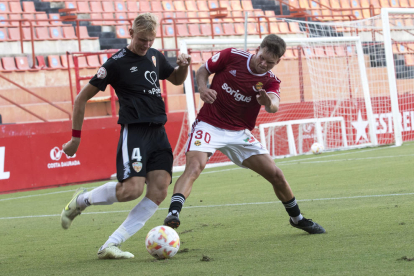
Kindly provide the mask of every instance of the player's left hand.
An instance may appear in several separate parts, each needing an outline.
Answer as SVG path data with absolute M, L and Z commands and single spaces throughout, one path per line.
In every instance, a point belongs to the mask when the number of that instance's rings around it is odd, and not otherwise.
M 257 95 L 256 96 L 257 101 L 260 105 L 269 106 L 270 106 L 272 102 L 271 99 L 264 89 L 262 89 L 258 90 L 259 94 Z
M 182 53 L 181 54 L 177 56 L 177 65 L 180 67 L 186 67 L 190 65 L 191 60 L 191 56 L 187 55 L 189 54 Z

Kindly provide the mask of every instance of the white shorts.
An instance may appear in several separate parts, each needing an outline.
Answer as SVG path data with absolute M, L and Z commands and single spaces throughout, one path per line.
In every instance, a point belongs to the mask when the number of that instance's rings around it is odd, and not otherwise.
M 212 156 L 216 150 L 219 150 L 238 166 L 245 168 L 242 164 L 244 160 L 254 155 L 265 154 L 269 154 L 268 150 L 264 148 L 260 142 L 254 137 L 248 129 L 239 131 L 227 130 L 216 127 L 202 121 L 196 120 L 193 125 L 192 130 L 189 136 L 186 147 L 186 152 L 191 151 L 197 151 L 211 153 Z

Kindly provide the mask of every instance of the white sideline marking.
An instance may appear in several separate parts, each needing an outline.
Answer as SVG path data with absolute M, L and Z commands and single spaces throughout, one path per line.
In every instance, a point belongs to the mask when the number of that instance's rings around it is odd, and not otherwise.
M 404 193 L 402 194 L 394 194 L 374 195 L 370 195 L 356 196 L 348 197 L 326 198 L 310 199 L 296 200 L 299 202 L 320 201 L 335 200 L 366 198 L 387 197 L 394 196 L 405 196 L 414 195 L 414 193 Z M 184 209 L 205 208 L 224 207 L 239 206 L 252 205 L 256 205 L 271 204 L 278 203 L 281 201 L 273 201 L 269 202 L 262 202 L 242 203 L 226 204 L 216 205 L 194 206 L 183 207 Z M 0 217 L 0 220 L 13 219 L 33 218 L 54 217 L 60 217 L 60 214 L 54 214 L 52 215 L 41 215 L 29 216 L 7 217 Z M 119 211 L 93 212 L 87 212 L 81 213 L 85 215 L 100 214 L 123 213 L 130 212 L 130 210 L 121 210 Z M 168 210 L 168 208 L 158 208 L 158 210 Z
M 414 154 L 407 155 L 386 156 L 372 157 L 360 158 L 338 159 L 324 160 L 316 161 L 318 160 L 312 161 L 308 161 L 308 160 L 325 158 L 333 156 L 331 155 L 324 155 L 326 156 L 319 155 L 315 157 L 301 160 L 293 160 L 280 162 L 276 162 L 276 165 L 294 165 L 298 163 L 320 163 L 333 162 L 354 161 L 372 159 L 394 158 L 403 157 L 407 157 L 414 156 Z M 23 196 L 11 198 L 0 199 L 0 202 L 10 200 L 28 198 L 41 196 L 57 194 L 62 193 L 73 192 L 77 190 L 75 189 L 73 190 L 68 190 L 56 192 L 47 193 L 34 195 Z M 224 172 L 242 169 L 243 168 L 237 167 L 236 168 L 216 170 L 212 171 L 202 172 L 201 175 L 215 173 Z M 386 149 L 388 148 L 378 148 L 374 149 L 363 150 L 364 152 L 376 150 Z M 344 155 L 356 153 L 356 152 L 350 153 L 352 152 L 345 152 L 337 155 Z M 172 176 L 173 179 L 177 178 L 181 175 L 177 176 Z M 92 189 L 97 187 L 89 187 L 88 190 Z

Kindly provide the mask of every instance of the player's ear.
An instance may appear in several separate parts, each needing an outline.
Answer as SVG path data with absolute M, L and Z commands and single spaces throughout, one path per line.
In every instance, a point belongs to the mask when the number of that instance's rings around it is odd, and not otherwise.
M 133 37 L 134 31 L 131 27 L 131 29 L 129 29 L 129 33 L 132 39 Z

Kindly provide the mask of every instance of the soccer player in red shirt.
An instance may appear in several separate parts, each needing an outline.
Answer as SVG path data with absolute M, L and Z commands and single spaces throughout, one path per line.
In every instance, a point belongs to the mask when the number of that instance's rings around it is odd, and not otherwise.
M 278 112 L 280 99 L 280 81 L 270 70 L 278 64 L 286 49 L 286 45 L 283 39 L 276 35 L 268 35 L 263 40 L 257 53 L 253 55 L 245 51 L 232 48 L 225 49 L 212 56 L 197 72 L 196 77 L 201 99 L 205 102 L 194 123 L 187 142 L 186 151 L 186 165 L 185 170 L 175 184 L 169 212 L 164 222 L 165 225 L 176 228 L 180 225 L 179 214 L 186 199 L 190 194 L 194 182 L 205 167 L 208 160 L 214 153 L 218 149 L 237 165 L 244 168 L 249 168 L 262 176 L 272 184 L 275 194 L 283 204 L 290 218 L 290 224 L 311 234 L 325 233 L 324 228 L 311 220 L 303 217 L 291 189 L 282 172 L 275 164 L 269 153 L 250 132 L 254 128 L 261 106 L 265 106 L 265 110 L 270 113 Z M 210 88 L 207 87 L 207 81 L 210 74 L 215 74 Z

